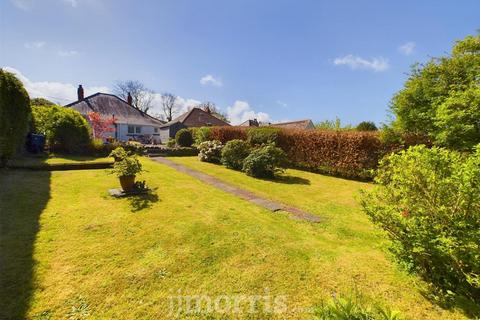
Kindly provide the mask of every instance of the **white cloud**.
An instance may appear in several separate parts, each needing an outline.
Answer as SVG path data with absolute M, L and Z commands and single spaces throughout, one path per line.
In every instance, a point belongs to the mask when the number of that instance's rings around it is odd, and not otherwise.
M 10 0 L 10 2 L 18 8 L 25 11 L 30 10 L 33 6 L 35 1 L 33 0 Z M 73 7 L 77 7 L 78 4 L 78 0 L 61 0 L 61 2 L 62 2 Z
M 68 4 L 69 4 L 73 7 L 77 7 L 78 3 L 77 4 L 77 0 L 62 0 L 65 2 Z
M 32 41 L 34 42 L 30 42 L 24 43 L 24 47 L 28 49 L 39 49 L 43 48 L 46 44 L 46 42 L 44 41 Z
M 388 59 L 381 57 L 377 58 L 373 58 L 369 60 L 350 54 L 343 57 L 339 57 L 334 59 L 334 65 L 344 65 L 348 66 L 353 70 L 370 70 L 375 72 L 379 72 L 386 71 L 389 67 Z
M 211 85 L 219 87 L 223 86 L 222 80 L 219 78 L 217 78 L 210 74 L 207 74 L 200 79 L 200 83 L 203 85 Z
M 408 56 L 409 55 L 413 54 L 416 46 L 415 42 L 408 42 L 402 45 L 398 48 L 401 53 Z
M 75 50 L 61 50 L 57 51 L 58 56 L 67 57 L 75 56 L 79 54 L 79 52 Z
M 10 2 L 18 8 L 22 10 L 29 10 L 31 7 L 33 3 L 33 0 L 10 0 Z
M 288 104 L 280 100 L 277 100 L 277 104 L 278 104 L 284 108 L 287 108 L 288 106 Z
M 5 67 L 4 70 L 15 74 L 20 81 L 22 81 L 31 98 L 38 97 L 43 97 L 60 104 L 64 105 L 77 100 L 77 86 L 69 83 L 43 81 L 39 82 L 32 81 L 25 76 L 19 71 L 10 67 Z M 110 92 L 109 88 L 104 86 L 90 87 L 84 85 L 85 95 L 86 96 L 99 92 Z
M 236 100 L 233 105 L 227 108 L 227 115 L 230 120 L 232 124 L 236 125 L 250 119 L 256 119 L 262 122 L 266 122 L 270 120 L 270 116 L 266 113 L 262 112 L 258 112 L 258 113 L 251 109 L 250 105 L 245 101 Z

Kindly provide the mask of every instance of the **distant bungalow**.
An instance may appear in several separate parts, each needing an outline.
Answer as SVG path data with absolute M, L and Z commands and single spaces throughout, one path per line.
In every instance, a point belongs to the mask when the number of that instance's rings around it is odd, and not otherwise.
M 193 108 L 171 121 L 166 123 L 143 112 L 132 105 L 132 98 L 129 93 L 126 101 L 115 95 L 104 93 L 98 93 L 85 97 L 82 85 L 80 85 L 77 90 L 78 96 L 78 100 L 72 103 L 65 105 L 65 107 L 74 109 L 78 111 L 87 118 L 89 112 L 95 112 L 101 115 L 105 119 L 109 119 L 113 118 L 115 121 L 115 130 L 105 134 L 105 138 L 110 137 L 120 141 L 139 140 L 145 140 L 165 144 L 168 142 L 169 138 L 174 138 L 176 133 L 183 128 L 209 126 L 230 126 L 228 123 L 199 108 Z
M 161 126 L 166 122 L 155 118 L 139 110 L 132 105 L 132 98 L 129 94 L 127 101 L 126 101 L 113 94 L 101 93 L 96 93 L 84 98 L 84 91 L 81 84 L 78 89 L 78 101 L 65 105 L 65 107 L 74 109 L 81 113 L 85 117 L 91 112 L 95 112 L 101 115 L 104 119 L 113 118 L 115 121 L 115 131 L 106 133 L 104 137 L 111 137 L 121 141 L 136 140 L 142 137 L 146 137 L 151 138 L 154 143 L 161 143 L 159 131 Z
M 195 127 L 214 126 L 230 126 L 230 124 L 216 117 L 209 112 L 207 112 L 199 108 L 192 108 L 192 109 L 179 116 L 171 121 L 160 126 L 160 137 L 162 142 L 166 143 L 169 138 L 173 138 L 178 131 L 183 128 Z
M 294 121 L 278 123 L 264 123 L 260 122 L 256 119 L 252 119 L 254 120 L 248 120 L 238 125 L 241 126 L 252 127 L 267 126 L 283 128 L 294 129 L 302 129 L 300 130 L 314 129 L 315 127 L 312 121 L 309 119 Z

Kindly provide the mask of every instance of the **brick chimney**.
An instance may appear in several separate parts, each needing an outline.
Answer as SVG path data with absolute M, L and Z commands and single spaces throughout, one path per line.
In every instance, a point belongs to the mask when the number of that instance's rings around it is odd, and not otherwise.
M 78 101 L 82 101 L 84 98 L 84 90 L 82 86 L 83 85 L 79 85 L 78 90 L 77 88 Z
M 129 91 L 127 98 L 127 103 L 130 105 L 132 105 L 133 101 L 133 99 Z

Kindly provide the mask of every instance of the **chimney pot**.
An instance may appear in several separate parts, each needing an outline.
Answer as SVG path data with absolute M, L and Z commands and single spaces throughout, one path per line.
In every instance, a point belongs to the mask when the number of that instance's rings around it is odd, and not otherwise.
M 78 100 L 78 101 L 82 101 L 84 98 L 84 90 L 81 84 L 80 84 L 77 90 Z
M 127 103 L 130 105 L 132 105 L 133 101 L 133 99 L 129 91 L 127 98 Z

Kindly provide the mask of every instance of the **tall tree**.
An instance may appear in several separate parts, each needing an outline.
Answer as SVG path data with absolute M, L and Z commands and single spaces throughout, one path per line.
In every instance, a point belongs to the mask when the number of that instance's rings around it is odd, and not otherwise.
M 230 123 L 230 122 L 226 114 L 224 113 L 218 108 L 216 106 L 213 102 L 207 101 L 198 105 L 197 107 L 200 108 L 204 111 L 216 117 L 221 120 L 226 121 L 224 122 Z
M 33 106 L 41 106 L 54 105 L 56 104 L 47 99 L 43 98 L 34 98 L 30 100 L 30 105 Z
M 143 112 L 147 113 L 151 109 L 154 98 L 154 94 L 152 90 L 148 89 L 144 84 L 139 81 L 135 80 L 128 80 L 124 81 L 117 81 L 114 86 L 114 93 L 127 101 L 129 93 L 132 98 L 132 105 Z
M 478 100 L 480 82 L 478 76 L 480 72 L 480 35 L 468 36 L 464 39 L 455 43 L 451 55 L 438 58 L 433 58 L 425 64 L 417 64 L 412 67 L 411 73 L 403 88 L 392 99 L 390 108 L 395 118 L 392 127 L 401 132 L 418 134 L 427 136 L 437 144 L 451 147 L 455 147 L 452 142 L 461 149 L 469 149 L 476 143 L 480 143 L 480 130 L 477 115 L 479 106 L 475 104 Z M 469 138 L 465 143 L 458 141 L 459 136 L 455 137 L 451 136 L 454 132 L 460 135 L 464 129 L 469 132 L 464 135 Z M 451 130 L 454 126 L 456 130 Z
M 177 96 L 171 93 L 166 92 L 161 95 L 161 104 L 162 110 L 164 113 L 165 117 L 167 121 L 171 121 L 173 119 L 173 115 L 174 115 L 178 108 L 178 105 L 176 104 L 177 98 Z

